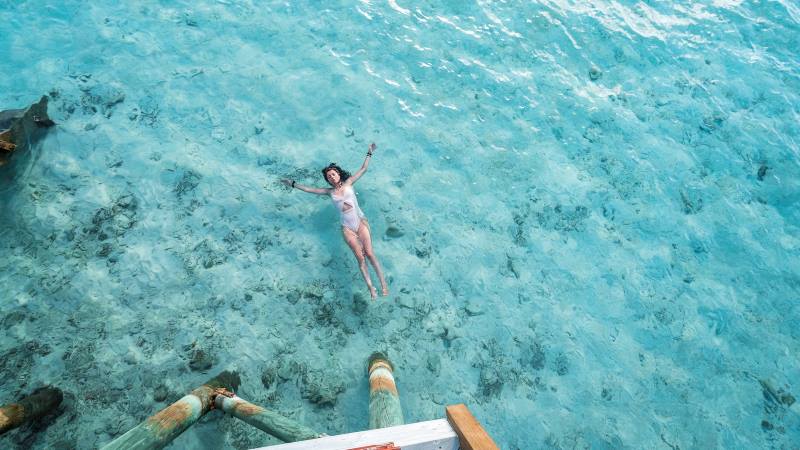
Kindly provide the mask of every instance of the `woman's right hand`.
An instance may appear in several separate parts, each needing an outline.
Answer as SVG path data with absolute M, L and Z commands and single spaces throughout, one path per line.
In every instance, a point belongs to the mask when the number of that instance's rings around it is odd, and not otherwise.
M 292 188 L 292 185 L 293 181 L 288 179 L 281 179 L 281 182 L 288 187 Z

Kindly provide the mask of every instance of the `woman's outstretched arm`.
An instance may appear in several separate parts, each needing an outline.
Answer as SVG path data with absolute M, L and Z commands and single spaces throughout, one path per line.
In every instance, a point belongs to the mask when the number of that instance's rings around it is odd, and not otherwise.
M 373 143 L 371 143 L 365 158 L 364 162 L 359 170 L 352 175 L 345 183 L 351 185 L 355 183 L 367 170 L 372 155 L 374 150 L 376 149 L 376 145 Z
M 321 195 L 325 195 L 329 193 L 330 189 L 324 188 L 316 188 L 305 186 L 295 182 L 294 180 L 282 179 L 281 182 L 285 185 L 291 188 L 295 188 L 305 192 Z

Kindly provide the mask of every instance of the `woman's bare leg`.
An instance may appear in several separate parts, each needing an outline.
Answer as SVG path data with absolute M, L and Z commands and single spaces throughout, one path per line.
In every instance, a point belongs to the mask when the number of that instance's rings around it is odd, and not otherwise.
M 342 227 L 343 236 L 349 247 L 350 247 L 358 261 L 360 270 L 370 292 L 371 298 L 374 300 L 377 296 L 375 288 L 372 285 L 364 255 L 364 250 L 357 234 L 351 230 L 345 227 Z
M 387 283 L 386 282 L 380 265 L 373 251 L 370 229 L 367 221 L 362 219 L 360 226 L 359 224 L 358 236 L 363 246 L 364 253 L 371 263 L 379 279 L 381 286 L 383 296 L 388 296 L 389 292 Z

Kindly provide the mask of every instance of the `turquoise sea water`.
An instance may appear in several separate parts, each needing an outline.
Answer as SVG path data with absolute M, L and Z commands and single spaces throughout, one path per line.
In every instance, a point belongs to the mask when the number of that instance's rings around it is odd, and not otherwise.
M 223 369 L 238 370 L 243 381 L 238 394 L 329 434 L 367 429 L 366 357 L 381 349 L 393 360 L 407 422 L 442 418 L 446 404 L 465 402 L 503 449 L 556 448 L 797 448 L 800 437 L 800 187 L 800 9 L 794 1 L 632 2 L 453 2 L 59 1 L 0 1 L 0 109 L 21 108 L 47 94 L 56 129 L 4 171 L 0 195 L 0 325 L 0 405 L 49 383 L 66 392 L 61 414 L 43 425 L 16 430 L 0 438 L 0 448 L 93 448 L 104 444 Z M 308 185 L 325 186 L 318 169 L 333 161 L 355 171 L 371 141 L 379 145 L 368 172 L 356 186 L 393 294 L 371 303 L 329 199 L 283 188 L 277 181 L 286 176 Z M 257 430 L 214 412 L 177 439 L 170 448 L 245 448 L 278 443 Z

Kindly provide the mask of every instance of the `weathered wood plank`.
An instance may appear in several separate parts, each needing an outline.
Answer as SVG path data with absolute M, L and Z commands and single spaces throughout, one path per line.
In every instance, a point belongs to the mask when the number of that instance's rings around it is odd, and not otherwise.
M 481 426 L 475 418 L 464 404 L 447 405 L 446 413 L 448 420 L 459 437 L 462 450 L 499 450 L 499 448 Z
M 211 409 L 213 403 L 220 390 L 232 391 L 239 387 L 240 380 L 238 374 L 225 371 L 171 405 L 154 415 L 105 446 L 102 450 L 123 450 L 158 449 L 163 448 Z
M 442 419 L 429 421 L 339 435 L 310 440 L 264 447 L 256 450 L 337 450 L 348 449 L 391 442 L 405 450 L 459 450 L 458 436 L 446 419 Z
M 291 419 L 235 396 L 230 397 L 222 395 L 218 395 L 215 400 L 215 406 L 219 409 L 277 438 L 285 442 L 292 442 L 317 438 L 323 435 Z

